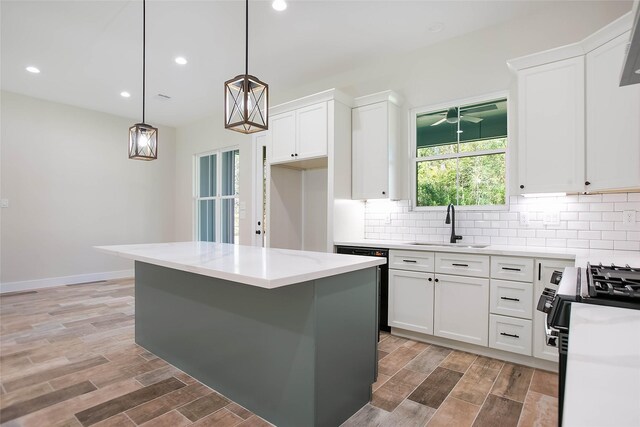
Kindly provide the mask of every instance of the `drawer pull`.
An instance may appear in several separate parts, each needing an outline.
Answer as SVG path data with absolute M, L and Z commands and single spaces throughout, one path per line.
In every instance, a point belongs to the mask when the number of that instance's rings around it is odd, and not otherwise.
M 453 266 L 463 267 L 467 267 L 469 266 L 468 264 L 452 263 Z
M 410 263 L 417 263 L 417 260 L 411 260 L 404 259 L 401 261 L 405 262 Z
M 502 268 L 503 270 L 512 271 L 516 271 L 520 272 L 522 270 L 519 268 L 503 267 Z
M 501 332 L 500 335 L 507 336 L 515 338 L 521 338 L 516 334 L 508 334 L 510 333 Z
M 503 296 L 499 298 L 503 299 L 501 300 L 506 300 L 519 302 L 521 300 L 517 298 L 505 297 Z

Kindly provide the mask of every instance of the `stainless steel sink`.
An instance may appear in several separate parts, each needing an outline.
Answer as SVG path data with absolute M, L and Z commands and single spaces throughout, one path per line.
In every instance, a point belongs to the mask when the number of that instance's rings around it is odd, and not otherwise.
M 447 243 L 425 242 L 411 242 L 410 245 L 428 246 L 441 247 L 448 247 L 471 248 L 485 248 L 490 245 L 475 244 L 453 243 Z

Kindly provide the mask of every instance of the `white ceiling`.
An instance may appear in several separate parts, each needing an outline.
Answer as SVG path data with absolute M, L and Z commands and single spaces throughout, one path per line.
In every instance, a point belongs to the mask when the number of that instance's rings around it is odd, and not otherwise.
M 541 1 L 345 1 L 316 1 L 288 0 L 289 8 L 283 12 L 273 11 L 269 1 L 250 1 L 250 35 L 249 72 L 270 85 L 272 105 L 285 101 L 277 96 L 279 88 L 295 86 L 364 65 L 376 58 L 404 53 L 549 7 L 549 3 Z M 141 120 L 141 70 L 142 1 L 1 1 L 1 85 L 4 90 Z M 223 81 L 244 72 L 244 1 L 171 1 L 147 0 L 147 123 L 178 126 L 220 111 L 223 103 Z M 189 62 L 186 66 L 175 65 L 174 56 L 185 56 Z M 438 23 L 444 24 L 443 32 L 431 33 L 428 28 Z M 27 65 L 37 66 L 42 72 L 36 75 L 24 71 Z M 119 95 L 124 89 L 133 95 L 126 100 Z M 157 93 L 169 95 L 170 101 L 158 100 Z

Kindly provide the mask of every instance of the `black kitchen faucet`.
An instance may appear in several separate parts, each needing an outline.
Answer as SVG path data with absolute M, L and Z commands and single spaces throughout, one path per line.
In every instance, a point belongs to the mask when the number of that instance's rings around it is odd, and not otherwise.
M 453 204 L 449 204 L 447 208 L 447 214 L 445 222 L 447 224 L 451 224 L 451 234 L 450 243 L 456 243 L 458 239 L 459 240 L 460 240 L 464 237 L 455 234 L 455 211 L 454 206 Z

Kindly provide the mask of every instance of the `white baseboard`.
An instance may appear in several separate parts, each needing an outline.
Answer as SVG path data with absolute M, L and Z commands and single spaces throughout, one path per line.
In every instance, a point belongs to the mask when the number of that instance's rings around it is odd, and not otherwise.
M 128 269 L 126 270 L 84 274 L 69 276 L 57 277 L 41 279 L 31 280 L 12 282 L 0 283 L 0 294 L 10 292 L 34 290 L 65 285 L 78 284 L 90 282 L 117 279 L 126 278 L 134 276 L 134 269 Z

